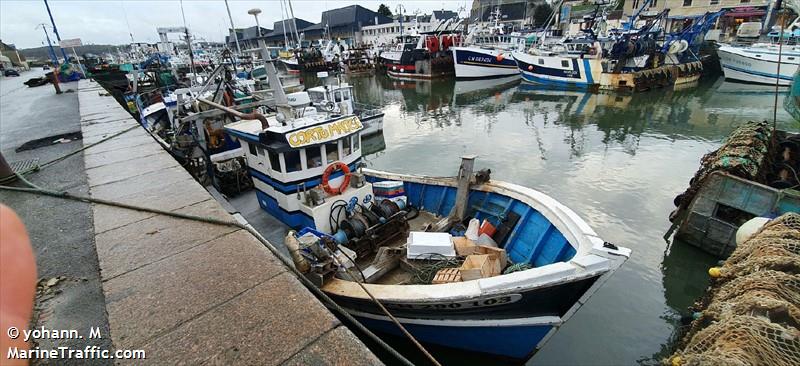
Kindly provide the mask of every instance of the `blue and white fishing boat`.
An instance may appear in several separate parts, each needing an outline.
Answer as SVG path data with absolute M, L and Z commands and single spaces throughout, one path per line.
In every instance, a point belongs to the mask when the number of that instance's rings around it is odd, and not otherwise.
M 279 113 L 264 120 L 243 120 L 225 126 L 225 130 L 242 144 L 261 208 L 300 233 L 288 235 L 286 243 L 297 268 L 358 320 L 375 331 L 400 334 L 399 330 L 362 289 L 362 285 L 377 299 L 420 341 L 473 352 L 518 359 L 527 358 L 544 344 L 628 258 L 631 250 L 605 242 L 580 216 L 551 197 L 530 188 L 490 179 L 488 171 L 472 172 L 474 157 L 464 157 L 457 177 L 436 177 L 394 173 L 361 168 L 363 124 L 355 114 L 320 115 L 311 107 L 290 108 L 277 96 Z M 411 255 L 408 242 L 420 232 L 450 235 L 469 219 L 488 220 L 497 230 L 491 237 L 519 271 L 477 279 L 437 284 L 413 284 L 417 266 L 422 264 Z
M 663 11 L 654 17 L 647 19 L 640 28 L 627 30 L 608 39 L 604 39 L 598 36 L 603 26 L 597 27 L 603 22 L 594 22 L 599 18 L 600 4 L 588 23 L 597 25 L 580 30 L 587 35 L 578 40 L 548 45 L 540 44 L 525 52 L 516 52 L 512 54 L 517 63 L 523 81 L 539 84 L 596 89 L 637 91 L 692 83 L 700 78 L 703 69 L 701 60 L 696 56 L 705 34 L 724 12 L 709 12 L 691 19 L 693 23 L 679 32 L 664 35 L 660 24 L 669 11 Z M 641 8 L 629 18 L 628 24 L 633 24 L 644 8 L 649 6 L 650 1 L 644 1 Z

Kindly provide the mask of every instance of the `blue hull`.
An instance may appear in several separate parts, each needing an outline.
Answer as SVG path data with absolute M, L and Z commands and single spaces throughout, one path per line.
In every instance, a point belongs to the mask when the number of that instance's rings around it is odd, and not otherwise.
M 419 341 L 452 348 L 522 360 L 531 357 L 540 343 L 553 327 L 552 325 L 503 326 L 482 327 L 429 325 L 403 323 L 404 327 Z M 402 336 L 402 333 L 396 325 L 390 321 L 380 320 L 356 316 L 357 319 L 372 330 Z

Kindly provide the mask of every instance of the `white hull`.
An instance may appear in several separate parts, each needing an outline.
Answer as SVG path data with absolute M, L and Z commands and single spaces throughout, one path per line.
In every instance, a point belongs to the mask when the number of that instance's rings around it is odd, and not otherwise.
M 778 50 L 773 47 L 752 47 L 744 48 L 740 47 L 722 46 L 718 51 L 721 66 L 726 79 L 750 83 L 775 85 L 778 74 Z M 787 46 L 781 52 L 780 72 L 779 85 L 784 86 L 790 85 L 793 75 L 797 71 L 800 58 L 800 53 Z
M 520 74 L 510 53 L 499 50 L 476 47 L 453 47 L 452 49 L 456 78 L 487 78 L 508 76 Z

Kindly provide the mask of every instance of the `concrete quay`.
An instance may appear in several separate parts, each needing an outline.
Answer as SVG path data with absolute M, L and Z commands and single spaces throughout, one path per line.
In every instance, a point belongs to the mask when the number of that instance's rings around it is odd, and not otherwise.
M 52 262 L 42 256 L 69 257 L 72 250 L 83 251 L 82 257 L 93 257 L 72 278 L 81 278 L 94 297 L 73 302 L 73 307 L 60 307 L 58 312 L 49 311 L 44 323 L 49 328 L 65 329 L 101 327 L 102 339 L 83 339 L 69 346 L 80 347 L 92 343 L 106 349 L 146 351 L 146 360 L 121 361 L 137 364 L 256 364 L 278 365 L 321 364 L 373 365 L 382 363 L 252 235 L 241 229 L 96 204 L 88 204 L 2 191 L 1 200 L 17 211 L 29 228 L 36 253 L 39 273 L 57 277 L 63 271 L 78 270 L 65 262 L 58 271 L 51 270 Z M 200 185 L 142 128 L 135 128 L 121 135 L 87 149 L 83 153 L 31 175 L 29 179 L 48 188 L 59 189 L 139 206 L 231 221 L 231 215 Z M 95 82 L 80 80 L 75 95 L 54 96 L 52 88 L 40 87 L 24 91 L 42 98 L 61 98 L 50 119 L 78 119 L 84 146 L 139 124 Z M 56 230 L 40 230 L 59 220 L 62 231 L 73 232 L 75 226 L 84 225 L 71 246 L 56 245 L 63 239 Z M 43 200 L 58 213 L 60 206 L 76 205 L 79 209 L 62 213 L 65 217 L 44 211 L 35 214 L 28 211 Z M 70 315 L 79 305 L 87 306 L 90 316 L 73 323 Z M 40 178 L 69 166 L 56 181 Z M 4 104 L 15 95 L 3 91 Z M 73 151 L 81 144 L 73 142 L 70 147 L 61 150 Z M 58 347 L 62 343 L 54 342 L 39 347 Z M 5 157 L 12 163 L 18 159 L 12 154 Z M 4 154 L 13 146 L 3 146 Z M 64 102 L 69 97 L 78 103 Z M 65 293 L 60 291 L 53 302 Z

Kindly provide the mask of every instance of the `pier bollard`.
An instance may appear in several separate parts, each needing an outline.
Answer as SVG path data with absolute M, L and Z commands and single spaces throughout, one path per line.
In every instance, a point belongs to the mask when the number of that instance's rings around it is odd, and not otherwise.
M 58 71 L 59 67 L 55 66 L 51 77 L 51 81 L 56 91 L 56 94 L 62 94 L 62 92 L 60 88 L 58 77 Z

